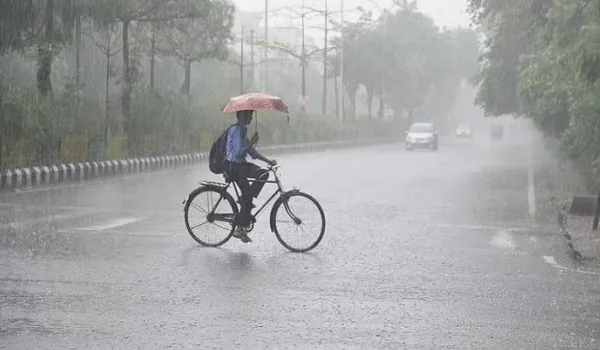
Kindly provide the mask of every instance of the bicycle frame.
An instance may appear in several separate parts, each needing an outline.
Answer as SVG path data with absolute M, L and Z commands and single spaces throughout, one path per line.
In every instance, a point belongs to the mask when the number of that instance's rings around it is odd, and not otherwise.
M 277 173 L 278 166 L 267 169 L 274 174 L 275 180 L 253 180 L 249 179 L 250 183 L 260 182 L 267 183 L 272 183 L 277 185 L 277 189 L 275 191 L 252 216 L 254 221 L 266 207 L 277 195 L 281 196 L 285 192 Z M 223 198 L 223 196 L 221 196 L 214 206 L 210 213 L 208 213 L 208 217 L 214 221 L 229 222 L 233 221 L 232 214 L 215 214 L 214 212 L 220 202 Z M 210 185 L 216 185 L 220 187 L 226 192 L 232 183 L 237 198 L 239 201 L 241 189 L 238 193 L 238 187 L 234 181 L 230 180 L 223 187 L 223 184 L 210 182 L 200 182 L 201 184 Z M 286 200 L 284 202 L 284 207 L 286 211 L 295 222 L 299 224 L 301 221 L 292 213 Z

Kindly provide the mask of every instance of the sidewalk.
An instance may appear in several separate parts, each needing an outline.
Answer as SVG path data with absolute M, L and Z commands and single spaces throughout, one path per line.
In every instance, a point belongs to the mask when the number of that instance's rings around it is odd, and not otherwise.
M 532 150 L 534 155 L 533 168 L 536 187 L 536 202 L 537 206 L 536 221 L 540 226 L 563 235 L 569 252 L 572 257 L 584 263 L 600 267 L 600 231 L 592 231 L 593 217 L 579 217 L 567 215 L 566 220 L 566 231 L 561 232 L 558 210 L 563 204 L 565 212 L 569 210 L 573 196 L 588 196 L 593 195 L 586 189 L 582 178 L 568 161 L 559 159 L 554 155 L 558 147 L 557 140 L 544 140 L 540 137 L 536 137 L 532 142 Z
M 592 231 L 592 218 L 587 218 L 568 216 L 565 234 L 568 243 L 570 244 L 576 259 L 588 264 L 598 267 L 600 267 L 600 231 Z

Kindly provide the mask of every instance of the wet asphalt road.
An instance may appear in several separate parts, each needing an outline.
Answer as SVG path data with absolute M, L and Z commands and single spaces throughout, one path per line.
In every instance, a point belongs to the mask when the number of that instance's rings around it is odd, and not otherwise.
M 0 349 L 23 349 L 547 349 L 600 349 L 600 276 L 570 270 L 561 238 L 533 227 L 528 208 L 527 155 L 522 144 L 492 144 L 481 141 L 444 140 L 438 152 L 405 152 L 401 144 L 280 157 L 284 182 L 316 196 L 327 215 L 327 231 L 321 244 L 310 254 L 289 254 L 268 229 L 268 216 L 260 217 L 250 245 L 233 239 L 220 249 L 202 248 L 193 241 L 184 228 L 181 201 L 200 179 L 220 180 L 203 168 L 183 169 L 52 190 L 0 195 Z

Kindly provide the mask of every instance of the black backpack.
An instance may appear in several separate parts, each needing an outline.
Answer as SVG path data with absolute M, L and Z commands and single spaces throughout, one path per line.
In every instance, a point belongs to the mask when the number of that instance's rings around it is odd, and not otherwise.
M 226 165 L 226 155 L 227 149 L 226 149 L 228 133 L 231 127 L 232 127 L 238 124 L 233 124 L 225 130 L 223 132 L 213 143 L 210 149 L 209 156 L 209 169 L 215 174 L 222 174 L 225 169 Z

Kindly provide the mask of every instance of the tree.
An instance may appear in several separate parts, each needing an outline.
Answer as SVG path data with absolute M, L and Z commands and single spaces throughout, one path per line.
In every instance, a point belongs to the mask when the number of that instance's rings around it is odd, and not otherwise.
M 441 115 L 444 110 L 452 107 L 455 97 L 455 92 L 465 78 L 470 78 L 476 65 L 478 50 L 477 34 L 468 28 L 441 32 L 434 24 L 432 19 L 416 10 L 416 2 L 396 1 L 394 7 L 384 11 L 378 18 L 374 18 L 370 12 L 364 12 L 359 22 L 346 25 L 344 29 L 344 82 L 351 101 L 351 113 L 355 108 L 356 95 L 362 86 L 366 91 L 368 116 L 372 116 L 372 104 L 375 97 L 379 100 L 378 116 L 383 117 L 386 105 L 392 108 L 397 115 L 412 115 L 427 101 L 436 101 L 436 107 L 431 110 Z
M 23 50 L 29 48 L 32 44 L 37 46 L 38 59 L 37 84 L 39 92 L 48 96 L 52 91 L 51 75 L 53 58 L 60 49 L 61 44 L 72 40 L 72 30 L 81 7 L 73 0 L 66 0 L 57 2 L 53 0 L 33 1 L 19 1 L 11 0 L 0 4 L 0 54 L 12 50 Z
M 97 0 L 92 3 L 90 11 L 96 14 L 101 18 L 110 19 L 116 19 L 121 22 L 122 30 L 123 82 L 123 86 L 121 98 L 121 107 L 122 113 L 125 119 L 125 131 L 127 132 L 131 119 L 131 96 L 136 78 L 138 74 L 135 66 L 131 64 L 130 53 L 130 28 L 132 23 L 141 22 L 164 22 L 194 17 L 199 16 L 197 3 L 204 0 Z
M 482 65 L 476 80 L 480 86 L 476 102 L 485 109 L 486 113 L 492 115 L 517 114 L 521 112 L 517 93 L 518 75 L 518 68 L 521 56 L 535 53 L 540 46 L 544 44 L 544 36 L 540 36 L 540 31 L 545 27 L 547 14 L 553 1 L 547 0 L 469 0 L 469 8 L 477 24 L 485 25 L 490 35 L 484 45 L 484 52 L 481 57 Z
M 159 50 L 165 54 L 174 56 L 181 61 L 185 72 L 185 76 L 181 90 L 183 94 L 189 94 L 190 90 L 191 69 L 192 63 L 214 58 L 225 61 L 229 52 L 227 46 L 232 38 L 233 15 L 234 7 L 222 0 L 208 0 L 202 2 L 196 10 L 199 16 L 185 19 L 179 19 L 171 21 L 166 25 L 172 29 L 163 31 L 162 37 L 159 43 Z
M 88 37 L 90 37 L 97 47 L 104 55 L 106 64 L 105 79 L 105 145 L 108 145 L 109 139 L 109 127 L 110 105 L 109 90 L 111 77 L 115 76 L 115 73 L 111 64 L 111 58 L 120 52 L 121 52 L 120 40 L 119 39 L 118 32 L 120 28 L 119 23 L 113 22 L 107 22 L 98 24 L 97 32 L 85 33 Z

